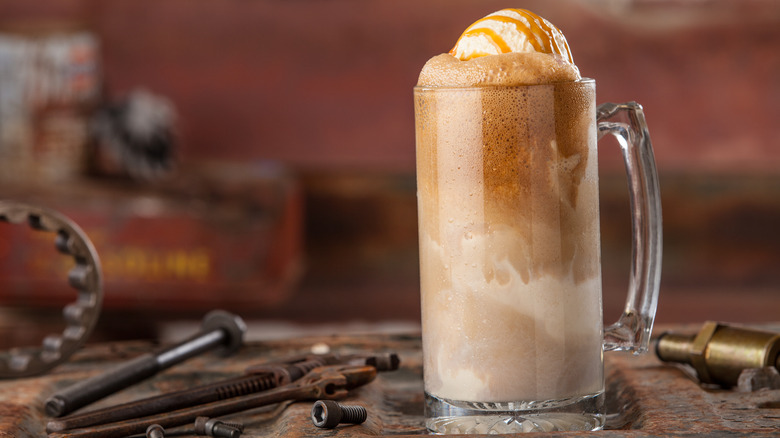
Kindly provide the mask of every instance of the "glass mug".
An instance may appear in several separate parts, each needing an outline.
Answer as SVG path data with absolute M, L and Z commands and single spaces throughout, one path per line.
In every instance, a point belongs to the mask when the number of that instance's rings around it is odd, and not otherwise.
M 605 424 L 603 351 L 617 350 L 646 352 L 656 310 L 661 266 L 661 210 L 658 182 L 651 145 L 641 106 L 635 103 L 595 105 L 595 80 L 584 79 L 572 82 L 524 86 L 463 88 L 453 87 L 414 87 L 415 113 L 426 427 L 436 433 L 474 433 L 601 429 Z M 618 322 L 604 329 L 602 317 L 597 140 L 607 133 L 615 136 L 622 147 L 628 176 L 633 227 L 631 272 L 626 308 Z

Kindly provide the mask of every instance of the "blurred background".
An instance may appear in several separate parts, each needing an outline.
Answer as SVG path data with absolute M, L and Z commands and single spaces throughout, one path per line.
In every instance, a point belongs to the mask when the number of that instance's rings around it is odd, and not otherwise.
M 416 330 L 419 324 L 419 301 L 412 92 L 419 70 L 429 57 L 449 50 L 468 24 L 505 6 L 527 8 L 549 19 L 565 33 L 582 74 L 597 79 L 598 102 L 639 101 L 645 108 L 660 174 L 664 219 L 664 259 L 658 323 L 711 321 L 748 322 L 778 321 L 780 303 L 780 2 L 769 0 L 578 0 L 509 2 L 489 0 L 163 0 L 0 0 L 0 197 L 52 207 L 76 221 L 92 239 L 103 261 L 105 306 L 92 341 L 163 336 L 173 328 L 197 323 L 208 310 L 222 308 L 240 313 L 259 336 L 289 335 L 308 330 Z M 77 293 L 67 285 L 68 259 L 54 251 L 53 236 L 0 222 L 0 333 L 3 344 L 37 343 L 44 334 L 59 331 L 61 310 Z M 600 149 L 605 320 L 612 322 L 623 308 L 631 251 L 628 195 L 619 147 L 606 138 Z

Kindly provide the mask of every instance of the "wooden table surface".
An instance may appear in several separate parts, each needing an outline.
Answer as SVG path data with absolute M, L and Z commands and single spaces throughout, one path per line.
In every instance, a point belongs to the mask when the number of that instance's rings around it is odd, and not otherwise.
M 317 429 L 310 420 L 311 402 L 300 402 L 238 413 L 226 417 L 245 424 L 244 437 L 405 436 L 426 434 L 423 423 L 422 367 L 419 334 L 395 335 L 338 336 L 315 336 L 249 343 L 235 356 L 225 359 L 212 354 L 202 355 L 166 370 L 154 377 L 97 402 L 82 410 L 89 410 L 242 374 L 246 366 L 328 347 L 333 354 L 395 352 L 401 357 L 402 365 L 398 371 L 380 373 L 375 381 L 353 391 L 343 403 L 360 404 L 368 409 L 368 419 L 364 424 L 340 426 L 332 430 Z M 714 388 L 702 388 L 685 368 L 663 364 L 652 353 L 641 356 L 609 352 L 605 355 L 609 417 L 606 430 L 592 433 L 595 437 L 687 436 L 701 434 L 726 437 L 753 436 L 780 436 L 780 390 L 764 390 L 750 393 Z M 76 353 L 69 361 L 46 375 L 34 378 L 0 381 L 0 437 L 45 437 L 48 418 L 43 411 L 45 400 L 53 393 L 77 381 L 99 373 L 128 359 L 161 347 L 151 342 L 130 342 L 90 345 Z M 584 433 L 544 434 L 550 436 L 576 436 Z

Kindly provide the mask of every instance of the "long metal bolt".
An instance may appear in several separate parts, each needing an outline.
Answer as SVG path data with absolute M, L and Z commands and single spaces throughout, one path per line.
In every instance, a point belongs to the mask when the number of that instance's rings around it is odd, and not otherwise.
M 224 355 L 228 355 L 236 351 L 241 347 L 246 326 L 241 318 L 225 311 L 215 310 L 205 316 L 200 332 L 180 343 L 155 354 L 145 354 L 129 361 L 110 371 L 75 384 L 52 396 L 46 402 L 45 408 L 48 415 L 58 417 L 66 414 L 152 376 L 161 371 L 195 356 L 218 347 L 222 347 L 220 352 Z
M 152 424 L 147 428 L 146 433 L 146 438 L 164 438 L 165 436 L 165 431 L 163 427 L 158 424 Z
M 360 424 L 366 421 L 367 417 L 367 410 L 362 406 L 354 406 L 342 405 L 335 401 L 331 400 L 320 400 L 315 402 L 312 408 L 311 415 L 312 420 L 315 426 L 328 429 L 333 428 L 340 424 L 346 423 L 353 424 Z
M 206 417 L 204 416 L 200 416 L 196 418 L 194 425 L 195 434 L 214 437 L 229 438 L 238 438 L 243 431 L 243 424 L 232 422 L 224 422 L 220 420 Z
M 194 387 L 188 389 L 166 393 L 79 414 L 74 414 L 49 421 L 46 428 L 47 432 L 54 433 L 90 426 L 101 425 L 173 411 L 199 405 L 265 391 L 279 386 L 279 377 L 267 373 L 241 376 Z

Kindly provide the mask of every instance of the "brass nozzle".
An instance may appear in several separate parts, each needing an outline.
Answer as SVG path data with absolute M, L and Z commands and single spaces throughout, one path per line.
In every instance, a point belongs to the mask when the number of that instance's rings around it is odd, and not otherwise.
M 780 370 L 780 334 L 732 326 L 715 322 L 706 322 L 697 335 L 684 335 L 672 333 L 664 333 L 657 339 L 656 354 L 663 361 L 690 364 L 695 370 L 700 380 L 705 383 L 712 383 L 728 386 L 736 386 L 741 372 L 745 369 L 773 366 Z

